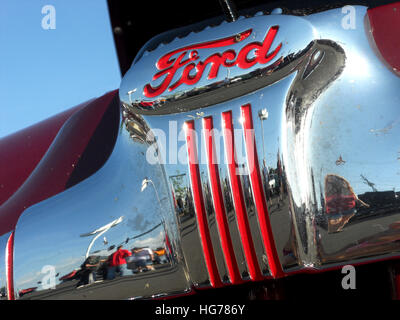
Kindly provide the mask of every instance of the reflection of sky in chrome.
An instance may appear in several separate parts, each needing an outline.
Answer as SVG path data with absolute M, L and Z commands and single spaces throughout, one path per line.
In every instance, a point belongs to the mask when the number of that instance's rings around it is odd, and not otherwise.
M 346 49 L 346 66 L 343 73 L 327 92 L 323 93 L 319 99 L 319 109 L 314 112 L 315 119 L 325 114 L 327 119 L 322 123 L 313 123 L 312 131 L 314 135 L 318 132 L 318 138 L 310 149 L 315 151 L 318 145 L 323 145 L 324 154 L 319 154 L 313 159 L 324 165 L 314 173 L 316 181 L 327 174 L 336 173 L 346 178 L 354 189 L 356 195 L 372 191 L 370 187 L 364 183 L 360 175 L 364 175 L 374 184 L 378 191 L 400 190 L 400 163 L 397 159 L 400 148 L 398 141 L 400 134 L 400 98 L 398 93 L 399 79 L 386 68 L 371 49 L 364 27 L 365 13 L 365 8 L 356 6 L 355 29 L 344 30 L 339 25 L 343 16 L 339 10 L 337 14 L 337 19 L 333 19 L 330 11 L 322 12 L 307 18 L 317 26 L 322 38 L 335 40 Z M 347 162 L 342 165 L 338 166 L 334 162 L 341 156 Z M 327 18 L 332 19 L 332 24 L 325 23 Z
M 160 230 L 161 226 L 159 228 L 144 236 L 134 240 L 130 240 L 127 244 L 123 243 L 123 249 L 131 250 L 135 247 L 148 247 L 152 249 L 155 249 L 159 247 L 165 247 L 165 236 L 163 230 Z M 85 259 L 85 255 L 83 254 L 80 256 L 72 259 L 68 258 L 66 259 L 61 255 L 59 260 L 53 265 L 55 268 L 55 272 L 59 274 L 58 279 L 69 273 L 80 268 L 80 266 Z M 116 246 L 121 244 L 121 240 L 114 243 L 111 239 L 119 240 L 118 233 L 118 228 L 116 228 L 116 235 L 112 234 L 112 232 L 107 232 L 103 235 L 107 235 L 108 244 L 104 245 L 102 236 L 98 239 L 93 246 L 91 252 L 95 255 L 104 256 L 108 256 L 116 251 L 116 247 L 111 250 L 107 249 L 114 244 Z M 39 269 L 33 268 L 33 272 L 23 275 L 25 276 L 18 281 L 18 290 L 31 287 L 40 286 L 37 282 L 46 275 L 40 272 L 42 271 L 35 271 Z M 89 244 L 92 238 L 88 237 L 87 243 Z M 60 283 L 56 280 L 56 284 Z
M 359 75 L 355 70 L 350 78 L 355 79 L 354 84 L 346 84 L 348 92 L 344 92 L 338 88 L 334 88 L 321 96 L 319 103 L 321 107 L 315 111 L 314 119 L 322 119 L 320 123 L 313 123 L 312 133 L 318 136 L 311 149 L 315 150 L 322 144 L 324 152 L 312 160 L 322 163 L 321 172 L 314 172 L 317 179 L 320 174 L 337 173 L 348 180 L 358 195 L 373 190 L 364 183 L 360 175 L 364 175 L 374 184 L 378 191 L 400 190 L 400 163 L 397 158 L 400 147 L 398 140 L 400 133 L 400 117 L 398 89 L 384 85 L 383 77 L 382 73 L 370 66 L 371 72 L 375 75 L 373 80 L 365 76 L 368 69 L 358 64 Z M 338 167 L 334 162 L 341 156 L 346 162 Z M 360 62 L 365 58 L 360 57 Z M 336 83 L 332 86 L 341 85 Z
M 346 55 L 346 66 L 345 75 L 347 74 L 350 78 L 349 82 L 351 83 L 356 80 L 360 78 L 365 78 L 370 77 L 372 76 L 371 71 L 370 64 L 365 56 L 359 52 L 356 52 L 348 51 Z M 353 77 L 354 75 L 354 79 L 350 79 Z
M 23 289 L 20 284 L 22 280 L 25 288 L 31 286 L 38 286 L 37 282 L 44 277 L 40 273 L 43 266 L 43 261 L 56 267 L 56 272 L 61 277 L 76 269 L 83 263 L 86 251 L 94 236 L 82 237 L 80 235 L 89 233 L 108 224 L 122 216 L 122 222 L 108 230 L 94 242 L 91 252 L 106 249 L 113 245 L 124 244 L 125 248 L 130 249 L 137 245 L 144 244 L 154 249 L 163 245 L 164 230 L 162 225 L 138 238 L 131 240 L 125 245 L 125 239 L 135 237 L 155 227 L 161 223 L 164 214 L 168 215 L 169 199 L 165 197 L 164 185 L 159 184 L 148 184 L 147 188 L 141 192 L 141 183 L 145 177 L 157 181 L 161 181 L 162 177 L 161 171 L 145 163 L 139 159 L 146 150 L 146 146 L 137 144 L 132 148 L 127 132 L 123 131 L 122 136 L 119 137 L 113 154 L 101 170 L 81 183 L 63 192 L 28 209 L 21 218 L 16 234 L 15 277 L 16 290 Z M 18 261 L 25 259 L 18 249 L 18 243 L 23 244 L 23 249 L 29 259 L 31 273 L 26 273 L 26 265 L 19 266 Z M 125 158 L 133 161 L 121 162 L 120 157 L 123 152 Z M 25 235 L 35 234 L 35 237 L 24 240 Z M 160 198 L 159 203 L 154 188 L 157 188 Z M 103 238 L 106 237 L 108 244 L 104 245 Z M 114 253 L 114 249 L 107 254 Z M 167 222 L 170 217 L 164 218 Z
M 130 250 L 136 247 L 149 247 L 153 249 L 160 247 L 164 247 L 165 234 L 162 225 L 161 225 L 151 232 L 144 235 L 138 238 L 129 240 L 128 243 L 124 243 L 126 238 L 133 238 L 145 231 L 141 228 L 137 229 L 133 228 L 125 223 L 122 223 L 110 229 L 97 239 L 92 246 L 90 253 L 102 256 L 107 256 L 113 253 L 118 245 L 123 244 L 124 249 Z M 76 244 L 65 248 L 66 250 L 62 252 L 57 252 L 52 263 L 55 268 L 55 272 L 59 274 L 59 278 L 79 268 L 85 259 L 85 254 L 86 250 L 94 236 L 81 238 L 81 241 L 74 241 Z M 24 275 L 24 277 L 17 280 L 18 290 L 23 288 L 39 286 L 37 282 L 46 275 L 40 272 L 42 265 L 31 268 L 32 272 Z M 103 235 L 107 238 L 107 245 L 103 241 Z M 76 252 L 82 253 L 76 258 Z M 114 245 L 115 247 L 111 250 L 107 249 Z M 75 258 L 66 258 L 74 255 Z
M 6 265 L 5 261 L 6 259 L 5 255 L 6 251 L 5 249 L 7 245 L 8 240 L 11 234 L 11 232 L 1 235 L 0 236 L 0 249 L 1 247 L 0 256 L 0 261 L 2 262 L 0 265 L 0 289 L 4 287 L 5 287 L 6 283 L 6 268 L 5 270 Z

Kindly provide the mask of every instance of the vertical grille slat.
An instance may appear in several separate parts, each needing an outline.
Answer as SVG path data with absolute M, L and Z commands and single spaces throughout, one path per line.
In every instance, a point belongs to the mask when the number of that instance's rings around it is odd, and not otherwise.
M 258 262 L 256 253 L 253 242 L 248 219 L 239 175 L 237 175 L 237 164 L 235 158 L 235 153 L 234 138 L 232 116 L 232 111 L 222 112 L 223 125 L 222 123 L 225 145 L 225 151 L 227 160 L 229 175 L 231 183 L 232 193 L 234 200 L 234 204 L 238 222 L 238 226 L 241 237 L 246 260 L 248 267 L 250 276 L 252 280 L 261 280 L 263 277 Z
M 236 260 L 234 252 L 227 219 L 220 182 L 218 167 L 216 159 L 215 143 L 213 133 L 213 121 L 212 117 L 207 117 L 203 119 L 204 136 L 207 155 L 207 160 L 211 184 L 211 188 L 213 195 L 213 202 L 215 210 L 218 230 L 221 238 L 221 245 L 223 250 L 228 271 L 231 283 L 234 284 L 240 284 L 242 281 Z
M 254 131 L 251 108 L 251 104 L 246 104 L 241 107 L 241 112 L 247 158 L 250 175 L 250 180 L 253 192 L 254 199 L 257 211 L 260 228 L 263 241 L 266 251 L 271 274 L 274 277 L 281 277 L 283 273 L 274 242 L 267 206 L 263 190 L 256 147 L 255 140 Z
M 14 232 L 12 232 L 7 242 L 5 258 L 6 258 L 5 265 L 6 263 L 6 281 L 7 285 L 6 287 L 8 300 L 15 300 L 14 285 L 14 268 L 13 264 L 14 260 Z
M 189 162 L 189 170 L 194 202 L 200 236 L 206 264 L 210 279 L 211 285 L 214 287 L 222 287 L 222 282 L 218 270 L 216 262 L 208 225 L 202 190 L 199 170 L 196 137 L 194 125 L 194 121 L 186 121 L 186 140 Z
M 235 142 L 233 114 L 232 110 L 221 112 L 222 135 L 224 142 L 223 152 L 225 155 L 227 174 L 229 178 L 229 188 L 233 202 L 233 206 L 237 222 L 237 229 L 244 255 L 241 262 L 246 264 L 251 281 L 260 281 L 267 277 L 260 267 L 267 265 L 259 260 L 261 254 L 267 258 L 270 274 L 273 278 L 278 278 L 284 275 L 275 245 L 260 173 L 254 130 L 251 105 L 246 103 L 240 107 L 240 127 L 235 129 L 243 131 L 244 149 L 246 156 L 244 162 L 239 169 L 237 149 Z M 238 284 L 244 282 L 245 275 L 240 273 L 227 217 L 227 210 L 219 174 L 220 164 L 217 158 L 216 143 L 214 133 L 214 120 L 212 116 L 207 116 L 202 119 L 202 138 L 204 138 L 209 184 L 212 194 L 212 204 L 219 235 L 219 243 L 214 245 L 220 245 L 226 265 L 231 284 Z M 197 134 L 194 120 L 185 121 L 186 131 L 186 141 L 188 153 L 190 177 L 198 227 L 207 268 L 212 286 L 218 287 L 223 285 L 219 272 L 208 223 L 198 160 Z M 250 197 L 253 204 L 254 218 L 256 222 L 251 225 L 247 203 Z M 244 188 L 241 174 L 246 174 L 249 193 L 245 199 Z M 248 167 L 246 172 L 239 172 L 243 165 Z

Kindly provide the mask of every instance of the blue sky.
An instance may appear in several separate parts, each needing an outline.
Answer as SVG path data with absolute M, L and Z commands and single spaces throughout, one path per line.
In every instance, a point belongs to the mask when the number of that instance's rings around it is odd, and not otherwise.
M 0 0 L 0 138 L 31 125 L 87 100 L 119 87 L 121 79 L 108 13 L 106 0 L 87 0 L 83 1 L 73 0 Z M 54 29 L 46 30 L 42 28 L 42 21 L 47 16 L 41 12 L 44 5 L 52 5 L 55 9 L 56 24 Z

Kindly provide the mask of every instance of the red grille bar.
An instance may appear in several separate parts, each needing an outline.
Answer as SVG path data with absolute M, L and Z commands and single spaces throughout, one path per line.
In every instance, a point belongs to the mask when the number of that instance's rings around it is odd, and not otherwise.
M 248 219 L 239 175 L 236 174 L 237 167 L 234 142 L 232 118 L 232 111 L 222 112 L 225 147 L 226 156 L 228 164 L 228 169 L 231 183 L 233 199 L 238 221 L 238 228 L 242 239 L 243 247 L 251 279 L 254 280 L 261 280 L 262 276 L 258 262 L 252 238 Z
M 207 153 L 208 166 L 213 197 L 213 201 L 216 215 L 216 219 L 220 237 L 221 239 L 221 244 L 225 258 L 226 263 L 231 282 L 233 284 L 237 284 L 243 282 L 237 265 L 233 247 L 229 229 L 226 214 L 220 183 L 220 180 L 216 155 L 214 138 L 212 130 L 213 130 L 213 120 L 210 116 L 203 119 L 204 136 Z
M 265 248 L 271 273 L 273 277 L 283 277 L 283 271 L 278 256 L 276 248 L 274 243 L 271 225 L 269 219 L 268 211 L 262 185 L 262 182 L 259 170 L 259 165 L 255 141 L 251 108 L 250 103 L 241 107 L 241 113 L 243 121 L 244 136 L 249 170 L 250 170 L 250 178 L 256 207 L 263 241 Z
M 5 254 L 6 262 L 6 274 L 7 288 L 6 286 L 8 300 L 15 300 L 14 291 L 14 284 L 13 269 L 13 265 L 14 243 L 14 232 L 12 232 L 7 242 L 6 249 L 6 256 Z
M 188 121 L 185 128 L 187 147 L 189 162 L 189 169 L 195 208 L 201 241 L 207 269 L 209 274 L 211 285 L 214 287 L 222 287 L 222 282 L 219 275 L 211 240 L 208 225 L 203 196 L 200 177 L 198 162 L 196 137 L 196 133 L 194 130 L 194 121 Z

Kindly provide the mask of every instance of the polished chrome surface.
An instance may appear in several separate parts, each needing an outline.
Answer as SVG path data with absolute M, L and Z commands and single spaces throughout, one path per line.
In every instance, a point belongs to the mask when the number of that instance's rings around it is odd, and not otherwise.
M 324 58 L 306 79 L 294 83 L 287 96 L 285 112 L 282 116 L 282 153 L 291 200 L 291 208 L 298 241 L 297 250 L 300 265 L 321 268 L 341 263 L 353 263 L 399 255 L 397 226 L 399 221 L 400 205 L 397 192 L 400 183 L 398 154 L 399 150 L 398 142 L 400 113 L 398 108 L 400 79 L 386 70 L 368 44 L 368 30 L 364 29 L 365 8 L 356 7 L 356 28 L 352 30 L 328 27 L 324 22 L 329 18 L 339 22 L 341 16 L 339 12 L 333 13 L 324 12 L 308 18 L 324 38 L 329 38 L 330 43 L 323 43 Z M 305 92 L 299 95 L 297 88 L 307 88 L 307 80 L 314 89 L 317 83 L 322 86 L 316 93 L 321 94 L 312 96 Z M 331 179 L 332 175 L 342 177 L 339 179 Z
M 279 76 L 271 76 L 286 64 L 284 58 L 295 56 L 301 52 L 316 36 L 316 32 L 311 24 L 305 19 L 293 16 L 259 15 L 251 18 L 241 19 L 229 24 L 225 21 L 218 26 L 208 27 L 200 32 L 192 32 L 185 37 L 174 39 L 171 43 L 162 44 L 150 52 L 144 47 L 141 54 L 136 57 L 133 66 L 125 75 L 120 85 L 120 98 L 122 102 L 134 108 L 136 112 L 146 114 L 162 114 L 180 112 L 191 109 L 197 109 L 240 96 L 278 80 Z M 275 27 L 279 28 L 265 56 L 271 55 L 267 62 L 244 65 L 237 62 L 257 59 L 254 48 L 247 53 L 247 60 L 243 58 L 241 54 L 247 46 L 264 43 L 269 32 Z M 171 76 L 168 88 L 153 97 L 146 96 L 145 87 L 149 85 L 155 88 L 162 85 Z M 226 62 L 229 66 L 224 66 L 218 62 L 213 63 L 207 62 L 207 58 L 224 56 L 228 54 Z M 182 83 L 178 86 L 173 86 L 185 77 L 185 71 L 193 84 Z M 173 72 L 175 66 L 170 66 L 172 62 L 181 65 Z M 162 61 L 162 57 L 171 57 L 166 61 Z M 209 45 L 210 40 L 219 43 Z M 158 73 L 163 75 L 153 80 Z M 203 62 L 208 66 L 202 67 Z M 164 76 L 168 70 L 168 77 Z M 198 68 L 195 72 L 194 65 Z M 232 39 L 230 42 L 225 39 Z M 212 65 L 214 69 L 210 70 Z
M 228 105 L 222 104 L 212 108 L 204 110 L 202 117 L 195 117 L 188 113 L 176 115 L 166 115 L 154 117 L 145 116 L 146 122 L 159 133 L 169 132 L 168 138 L 162 134 L 158 138 L 158 143 L 165 146 L 162 156 L 165 166 L 166 173 L 174 186 L 174 197 L 177 203 L 177 207 L 180 212 L 182 245 L 191 278 L 196 285 L 205 285 L 209 280 L 204 255 L 198 250 L 202 248 L 198 228 L 187 228 L 187 223 L 196 225 L 196 214 L 190 190 L 190 176 L 188 168 L 188 158 L 184 136 L 186 121 L 194 121 L 194 126 L 197 134 L 198 156 L 203 195 L 211 233 L 213 249 L 218 265 L 219 276 L 223 282 L 228 282 L 227 273 L 221 247 L 220 236 L 215 225 L 215 208 L 210 198 L 209 183 L 209 174 L 203 140 L 203 130 L 202 118 L 210 116 L 214 119 L 214 128 L 220 132 L 219 139 L 219 158 L 225 165 L 219 165 L 221 184 L 223 191 L 224 204 L 227 212 L 227 217 L 238 266 L 243 280 L 250 280 L 246 259 L 242 246 L 243 238 L 239 231 L 231 193 L 231 184 L 224 159 L 226 147 L 222 138 L 221 126 L 222 122 L 221 113 L 228 108 L 235 110 L 234 115 L 237 140 L 236 149 L 244 149 L 241 140 L 242 131 L 240 127 L 240 111 L 235 109 L 235 105 Z M 267 276 L 269 275 L 268 268 L 252 197 L 248 177 L 246 173 L 246 159 L 243 152 L 238 162 L 242 175 L 240 179 L 244 196 L 251 233 L 250 241 L 254 244 L 258 266 L 261 272 Z
M 210 285 L 209 279 L 203 253 L 201 250 L 202 247 L 196 217 L 196 213 L 194 207 L 193 195 L 191 191 L 190 176 L 186 166 L 181 166 L 171 170 L 166 169 L 166 174 L 170 183 L 174 201 L 174 205 L 177 218 L 183 253 L 186 258 L 187 267 L 191 270 L 191 279 L 194 285 L 201 287 Z M 160 144 L 167 146 L 162 150 L 175 150 L 171 152 L 181 151 L 180 157 L 187 157 L 187 151 L 185 146 L 182 142 L 185 136 L 181 135 L 181 141 L 166 140 L 164 144 Z M 175 122 L 170 125 L 175 129 L 178 129 Z M 178 153 L 172 153 L 175 155 Z
M 145 155 L 149 146 L 145 142 L 146 126 L 139 117 L 125 115 L 124 122 L 111 157 L 100 171 L 81 183 L 60 194 L 29 208 L 20 218 L 15 233 L 14 279 L 16 298 L 28 299 L 122 299 L 168 295 L 190 291 L 191 285 L 187 277 L 186 265 L 182 254 L 176 219 L 173 209 L 171 196 L 162 166 L 148 164 Z M 110 279 L 111 271 L 106 261 L 116 250 L 119 245 L 131 252 L 131 257 L 126 258 L 127 268 L 123 274 Z M 134 248 L 148 248 L 161 254 L 151 262 L 137 262 L 139 255 L 133 252 Z M 93 277 L 92 266 L 96 266 L 97 271 Z M 27 293 L 27 288 L 34 288 Z
M 11 234 L 11 232 L 10 232 L 0 236 L 0 300 L 6 300 L 8 299 L 7 294 L 7 278 L 6 265 L 7 261 L 6 256 L 6 251 L 7 243 Z
M 343 28 L 343 11 L 336 9 L 302 17 L 279 15 L 268 16 L 258 15 L 232 23 L 209 28 L 172 41 L 150 52 L 145 52 L 136 58 L 130 72 L 124 79 L 121 86 L 120 97 L 126 108 L 135 112 L 148 114 L 144 117 L 152 129 L 161 129 L 171 136 L 167 122 L 177 121 L 179 129 L 187 119 L 195 119 L 197 128 L 201 128 L 200 119 L 211 116 L 220 129 L 220 113 L 231 109 L 236 120 L 240 118 L 239 109 L 243 104 L 251 104 L 260 168 L 275 243 L 283 271 L 288 272 L 306 268 L 323 268 L 345 263 L 353 263 L 390 257 L 398 254 L 397 231 L 399 208 L 399 146 L 397 140 L 400 118 L 398 110 L 400 79 L 387 71 L 371 47 L 365 7 L 355 6 L 355 29 Z M 141 96 L 143 86 L 149 81 L 141 70 L 154 74 L 155 62 L 167 52 L 190 45 L 222 38 L 252 28 L 257 31 L 252 39 L 237 43 L 232 49 L 239 52 L 246 41 L 253 41 L 258 35 L 262 38 L 271 26 L 280 26 L 270 50 L 282 42 L 279 54 L 270 62 L 279 61 L 274 68 L 262 71 L 262 66 L 255 64 L 254 69 L 220 68 L 221 80 L 212 86 L 205 75 L 195 85 L 182 85 L 180 92 L 171 91 L 155 104 L 142 108 L 138 103 L 151 101 Z M 254 207 L 252 190 L 248 188 L 248 176 L 242 172 L 240 178 L 250 218 Z M 226 188 L 228 175 L 224 163 L 219 166 L 226 207 L 231 208 L 230 187 Z M 182 174 L 187 174 L 187 168 L 166 159 L 165 171 L 173 173 L 178 167 Z M 200 57 L 204 58 L 216 52 L 224 52 L 220 47 L 202 50 Z M 245 259 L 240 246 L 235 246 L 239 265 L 244 266 Z M 256 223 L 251 233 L 256 243 L 259 231 Z M 258 253 L 259 265 L 265 263 L 264 253 Z M 240 124 L 235 122 L 236 128 L 240 130 Z M 183 75 L 177 72 L 176 79 Z M 167 142 L 166 149 L 171 150 Z
M 212 285 L 209 274 L 217 275 L 222 285 L 230 283 L 225 252 L 222 247 L 220 230 L 216 222 L 215 194 L 211 187 L 209 164 L 204 146 L 203 119 L 212 118 L 214 127 L 219 181 L 235 259 L 242 282 L 280 276 L 274 269 L 288 273 L 311 269 L 321 269 L 400 256 L 400 146 L 398 140 L 400 132 L 400 79 L 386 68 L 370 46 L 370 33 L 365 25 L 366 7 L 356 6 L 355 29 L 342 28 L 342 10 L 336 9 L 302 17 L 277 15 L 246 18 L 191 34 L 139 55 L 122 82 L 120 93 L 123 121 L 115 149 L 105 166 L 93 176 L 63 193 L 27 209 L 18 223 L 15 236 L 14 283 L 17 295 L 21 289 L 38 288 L 19 298 L 133 298 L 174 294 Z M 142 97 L 142 90 L 156 72 L 155 62 L 166 53 L 191 45 L 224 38 L 252 28 L 251 38 L 236 42 L 231 48 L 239 52 L 245 44 L 263 40 L 271 26 L 280 26 L 270 50 L 282 43 L 279 53 L 268 65 L 244 68 L 220 66 L 218 77 L 209 82 L 208 69 L 196 84 L 180 86 L 155 101 Z M 79 270 L 86 257 L 93 255 L 108 257 L 120 243 L 130 250 L 138 246 L 163 249 L 171 254 L 147 271 L 81 286 L 78 279 L 63 276 Z M 223 138 L 223 114 L 231 112 L 238 172 L 233 177 L 226 161 L 230 143 Z M 250 105 L 258 162 L 258 168 L 248 152 L 241 107 Z M 199 182 L 193 179 L 186 132 L 189 122 L 194 125 L 198 158 Z M 202 194 L 206 224 L 211 240 L 208 244 L 202 237 L 194 190 Z M 237 193 L 244 198 L 242 221 L 248 222 L 249 234 L 239 221 Z M 265 196 L 269 212 L 257 210 L 256 195 Z M 231 47 L 201 49 L 201 59 Z M 45 289 L 43 278 L 55 274 L 55 289 Z M 252 170 L 259 170 L 262 190 L 251 179 Z M 264 237 L 265 221 L 271 226 L 273 239 Z M 211 255 L 216 265 L 205 261 Z M 232 178 L 240 180 L 236 190 Z M 182 77 L 182 69 L 175 74 Z
M 220 241 L 220 237 L 217 226 L 215 209 L 213 203 L 212 192 L 209 180 L 208 168 L 206 164 L 202 163 L 199 163 L 200 179 L 201 179 L 202 189 L 204 199 L 207 218 L 208 222 L 208 226 L 210 231 L 210 235 L 218 269 L 220 277 L 222 281 L 229 282 L 229 278 L 227 269 Z M 203 154 L 207 151 L 203 150 L 202 149 L 201 154 Z M 204 148 L 204 143 L 200 145 Z M 197 123 L 199 125 L 201 124 Z
M 242 279 L 248 279 L 249 277 L 248 267 L 246 261 L 237 222 L 237 218 L 235 212 L 231 186 L 228 171 L 228 167 L 225 165 L 218 165 L 219 173 L 220 183 L 227 220 L 230 234 L 235 255 L 235 259 Z M 216 161 L 218 164 L 224 161 L 225 157 L 225 145 L 221 130 L 219 130 L 219 136 L 215 133 L 216 156 L 218 160 Z M 220 114 L 216 113 L 211 116 L 213 116 L 214 128 L 221 129 L 222 119 Z

